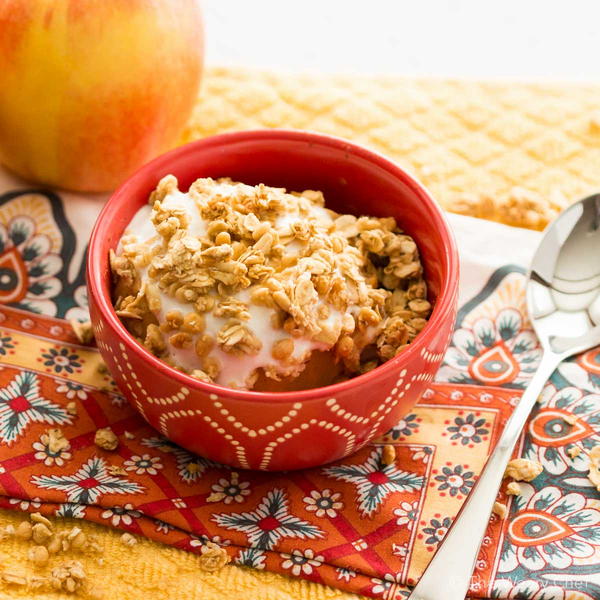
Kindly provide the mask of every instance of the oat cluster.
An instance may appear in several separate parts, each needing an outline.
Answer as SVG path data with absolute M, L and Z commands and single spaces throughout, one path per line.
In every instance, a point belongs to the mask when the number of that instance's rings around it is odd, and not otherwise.
M 198 360 L 194 369 L 183 368 L 198 379 L 217 382 L 227 358 L 257 356 L 268 343 L 269 363 L 260 365 L 267 377 L 278 380 L 282 374 L 300 373 L 308 356 L 297 351 L 298 339 L 307 340 L 320 349 L 332 351 L 348 377 L 371 369 L 399 353 L 424 328 L 431 309 L 415 240 L 400 230 L 393 218 L 343 216 L 325 208 L 322 192 L 315 191 L 292 193 L 263 185 L 250 186 L 224 179 L 198 179 L 186 195 L 193 200 L 202 228 L 173 198 L 180 194 L 176 178 L 170 175 L 163 178 L 150 196 L 151 218 L 156 236 L 142 242 L 134 232 L 122 237 L 119 254 L 111 253 L 111 266 L 115 282 L 115 308 L 127 327 L 152 353 L 181 368 L 171 357 L 171 349 L 194 352 Z M 252 307 L 266 307 L 272 336 L 263 337 L 251 322 Z M 174 299 L 185 309 L 168 310 L 163 306 L 165 297 Z M 245 382 L 250 389 L 258 375 L 257 369 Z M 206 326 L 217 318 L 220 327 L 215 331 Z
M 110 451 L 114 451 L 118 446 L 119 442 L 118 438 L 115 434 L 110 427 L 107 427 L 96 430 L 94 440 L 95 445 L 105 450 Z
M 73 319 L 69 321 L 73 331 L 79 342 L 86 345 L 91 343 L 94 339 L 94 334 L 90 320 L 84 322 L 77 320 Z
M 595 486 L 598 491 L 600 491 L 600 446 L 596 446 L 589 452 L 589 473 L 588 477 L 591 483 Z
M 538 462 L 522 458 L 514 459 L 509 462 L 506 468 L 504 476 L 512 479 L 516 481 L 531 481 L 541 474 L 543 470 L 543 466 Z
M 83 554 L 103 552 L 103 550 L 94 537 L 86 535 L 78 526 L 57 531 L 50 520 L 39 513 L 31 513 L 28 520 L 22 520 L 16 528 L 10 525 L 0 529 L 0 541 L 9 537 L 13 537 L 31 545 L 27 553 L 28 562 L 38 574 L 29 574 L 18 568 L 7 567 L 0 570 L 0 580 L 7 585 L 27 587 L 33 590 L 60 591 L 76 595 L 86 584 L 86 573 L 80 561 L 74 560 L 65 560 L 52 566 L 49 561 L 68 551 L 75 551 Z
M 225 549 L 212 541 L 208 541 L 203 545 L 200 557 L 199 564 L 200 569 L 205 572 L 211 573 L 219 571 L 230 562 L 230 557 Z
M 495 502 L 492 509 L 493 514 L 497 515 L 501 520 L 505 519 L 508 514 L 508 509 L 506 505 L 502 503 L 498 502 Z
M 510 481 L 507 485 L 506 490 L 506 494 L 510 496 L 511 495 L 517 496 L 521 495 L 521 489 L 519 484 L 515 481 Z

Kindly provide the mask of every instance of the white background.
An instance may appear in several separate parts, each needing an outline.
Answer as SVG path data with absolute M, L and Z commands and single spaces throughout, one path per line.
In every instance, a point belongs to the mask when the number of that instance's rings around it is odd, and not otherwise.
M 204 0 L 207 36 L 207 64 L 212 65 L 240 65 L 294 71 L 344 72 L 496 79 L 596 81 L 600 78 L 600 0 L 257 0 Z

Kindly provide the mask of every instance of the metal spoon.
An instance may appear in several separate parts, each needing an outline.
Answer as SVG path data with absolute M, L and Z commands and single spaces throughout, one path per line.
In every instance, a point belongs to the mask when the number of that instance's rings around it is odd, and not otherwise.
M 527 285 L 527 302 L 529 315 L 543 350 L 543 356 L 537 370 L 507 423 L 494 451 L 449 531 L 408 600 L 464 600 L 468 590 L 478 553 L 504 473 L 517 441 L 536 402 L 547 380 L 563 360 L 600 344 L 600 193 L 580 201 L 568 208 L 545 230 L 543 238 L 533 257 Z

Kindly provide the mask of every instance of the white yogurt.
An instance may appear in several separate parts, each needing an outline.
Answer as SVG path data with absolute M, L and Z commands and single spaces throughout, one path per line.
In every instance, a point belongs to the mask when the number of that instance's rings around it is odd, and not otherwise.
M 221 370 L 215 382 L 224 386 L 244 388 L 251 375 L 259 368 L 275 367 L 280 376 L 289 375 L 298 370 L 298 366 L 285 364 L 273 358 L 271 352 L 274 342 L 290 337 L 294 343 L 293 359 L 306 362 L 313 350 L 327 350 L 331 346 L 305 337 L 292 337 L 286 332 L 271 325 L 272 309 L 249 302 L 254 285 L 233 295 L 247 305 L 250 319 L 244 323 L 263 344 L 257 354 L 240 356 L 227 353 L 215 345 L 208 356 L 216 357 L 221 365 Z M 179 191 L 173 191 L 162 202 L 163 208 L 184 210 L 188 218 L 187 232 L 194 237 L 202 237 L 206 235 L 209 223 L 202 218 L 195 199 Z M 160 239 L 151 220 L 152 206 L 146 205 L 138 210 L 125 231 L 125 235 L 135 236 L 137 243 L 148 244 Z M 193 305 L 181 302 L 158 288 L 147 276 L 147 268 L 137 268 L 140 280 L 153 287 L 161 301 L 161 310 L 153 312 L 159 323 L 164 323 L 166 314 L 171 311 L 179 311 L 184 315 L 194 310 Z M 197 334 L 191 347 L 182 349 L 166 344 L 168 357 L 180 368 L 188 372 L 201 368 L 201 362 L 194 349 Z M 228 319 L 217 317 L 210 312 L 204 314 L 206 326 L 204 332 L 215 338 Z M 328 304 L 329 313 L 326 324 L 340 330 L 343 315 Z M 297 221 L 301 218 L 297 213 L 279 216 L 275 225 L 280 228 Z M 289 253 L 298 254 L 305 244 L 295 238 L 285 247 Z M 330 211 L 316 206 L 320 218 L 332 222 Z M 234 186 L 220 183 L 223 193 Z M 120 242 L 117 251 L 121 250 Z

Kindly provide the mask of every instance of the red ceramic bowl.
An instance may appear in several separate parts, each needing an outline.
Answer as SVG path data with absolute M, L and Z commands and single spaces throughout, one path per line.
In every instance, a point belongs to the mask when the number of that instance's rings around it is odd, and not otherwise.
M 268 470 L 298 469 L 323 464 L 351 454 L 392 427 L 410 410 L 434 376 L 450 340 L 456 309 L 458 281 L 458 258 L 454 240 L 440 209 L 423 187 L 405 171 L 382 156 L 341 139 L 303 131 L 263 130 L 238 132 L 211 137 L 173 150 L 142 167 L 113 194 L 96 222 L 89 245 L 87 271 L 90 311 L 97 343 L 109 369 L 122 392 L 146 420 L 168 438 L 195 453 L 235 467 Z M 264 393 L 235 390 L 198 381 L 167 366 L 134 340 L 117 317 L 111 303 L 108 255 L 136 211 L 143 205 L 161 177 L 173 173 L 184 190 L 198 177 L 228 177 L 250 184 L 262 183 L 294 190 L 315 189 L 323 191 L 328 207 L 340 212 L 384 217 L 393 215 L 402 228 L 413 236 L 419 247 L 434 308 L 427 326 L 404 352 L 375 370 L 340 384 L 298 392 Z

